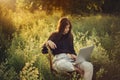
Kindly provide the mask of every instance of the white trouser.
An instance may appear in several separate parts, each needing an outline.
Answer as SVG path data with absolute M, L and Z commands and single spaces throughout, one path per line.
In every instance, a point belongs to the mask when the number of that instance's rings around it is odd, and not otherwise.
M 89 62 L 86 61 L 82 62 L 82 63 L 78 65 L 84 72 L 84 77 L 83 75 L 84 79 L 85 80 L 92 80 L 93 72 L 93 65 Z
M 69 72 L 76 70 L 74 68 L 73 61 L 72 63 L 70 58 L 68 58 L 68 57 L 65 53 L 61 53 L 61 54 L 55 56 L 53 60 L 53 66 L 56 71 L 60 72 L 64 72 L 69 71 L 67 72 L 71 71 Z M 78 63 L 78 67 L 80 67 L 84 72 L 84 77 L 83 75 L 84 79 L 85 80 L 92 80 L 93 72 L 93 65 L 89 62 L 85 61 L 83 62 L 79 64 Z
M 75 70 L 72 62 L 71 63 L 71 59 L 64 53 L 62 53 L 57 55 L 56 55 L 53 60 L 53 67 L 57 72 L 61 73 L 64 72 L 62 73 L 67 72 L 71 72 Z

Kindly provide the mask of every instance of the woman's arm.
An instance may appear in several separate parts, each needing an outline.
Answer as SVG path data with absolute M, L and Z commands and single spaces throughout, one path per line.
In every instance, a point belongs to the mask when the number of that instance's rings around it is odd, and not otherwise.
M 51 47 L 49 48 L 53 49 L 57 48 L 56 44 L 52 41 L 50 40 L 49 39 L 46 43 L 46 46 Z
M 47 54 L 48 52 L 47 46 L 51 48 L 52 49 L 53 49 L 57 48 L 56 44 L 53 42 L 55 38 L 56 33 L 52 33 L 48 39 L 44 44 L 42 47 L 42 52 L 43 54 Z

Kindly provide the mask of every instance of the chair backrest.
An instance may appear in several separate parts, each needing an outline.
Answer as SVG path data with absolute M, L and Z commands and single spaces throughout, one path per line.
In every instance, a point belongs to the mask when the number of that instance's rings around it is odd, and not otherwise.
M 55 73 L 54 72 L 56 73 L 57 71 L 53 69 L 53 65 L 52 61 L 53 57 L 51 49 L 50 50 L 49 46 L 47 46 L 48 52 L 48 56 L 50 68 L 51 73 Z

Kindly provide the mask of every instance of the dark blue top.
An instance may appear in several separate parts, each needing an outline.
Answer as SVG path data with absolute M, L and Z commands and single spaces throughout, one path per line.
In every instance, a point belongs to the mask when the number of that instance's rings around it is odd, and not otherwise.
M 66 53 L 75 54 L 76 55 L 73 45 L 73 36 L 71 35 L 66 34 L 66 35 L 61 34 L 61 35 L 57 32 L 53 33 L 52 33 L 49 38 L 48 40 L 50 40 L 54 42 L 56 44 L 57 48 L 53 49 L 51 49 L 53 55 L 59 54 L 62 53 Z M 45 44 L 44 44 L 42 48 L 42 53 L 44 54 L 48 53 L 48 50 Z

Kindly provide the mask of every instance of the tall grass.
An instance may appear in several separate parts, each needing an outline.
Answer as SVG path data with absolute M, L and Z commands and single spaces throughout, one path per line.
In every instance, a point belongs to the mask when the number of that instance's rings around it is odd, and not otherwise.
M 48 38 L 50 34 L 56 30 L 57 23 L 59 19 L 62 15 L 62 13 L 58 12 L 60 13 L 57 12 L 52 15 L 46 15 L 44 11 L 38 12 L 40 11 L 33 12 L 35 13 L 30 13 L 29 11 L 19 10 L 15 12 L 14 12 L 11 14 L 12 18 L 12 24 L 15 26 L 16 30 L 16 31 L 13 35 L 13 37 L 10 48 L 6 51 L 9 55 L 9 57 L 7 59 L 8 63 L 7 63 L 9 66 L 14 68 L 13 70 L 15 71 L 21 80 L 65 80 L 65 77 L 61 76 L 55 76 L 50 73 L 49 62 L 46 56 L 46 54 L 43 55 L 41 52 L 41 48 L 43 44 Z M 109 28 L 113 26 L 118 27 L 118 23 L 116 26 L 115 23 L 119 20 L 116 20 L 116 17 L 112 16 L 106 16 L 100 15 L 85 17 L 74 16 L 66 15 L 70 20 L 73 26 L 74 42 L 74 46 L 77 53 L 78 53 L 80 48 L 86 46 L 93 44 L 95 45 L 95 48 L 92 55 L 91 62 L 93 63 L 94 67 L 94 80 L 107 80 L 107 79 L 106 74 L 110 74 L 107 72 L 109 72 L 107 68 L 111 62 L 107 51 L 108 50 L 112 48 L 114 44 L 112 42 L 112 37 L 110 37 L 112 31 L 110 30 L 114 28 Z M 119 80 L 118 75 L 117 76 L 117 77 L 110 79 L 108 80 L 110 80 L 114 79 Z M 11 75 L 14 76 L 15 74 Z M 108 75 L 107 75 L 107 76 L 112 77 Z M 74 77 L 73 80 L 75 80 Z

